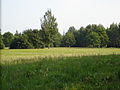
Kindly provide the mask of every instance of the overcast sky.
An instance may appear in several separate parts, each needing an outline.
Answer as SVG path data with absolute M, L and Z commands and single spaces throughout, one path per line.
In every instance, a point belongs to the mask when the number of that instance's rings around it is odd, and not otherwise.
M 30 28 L 35 29 L 40 29 L 40 19 L 49 8 L 50 10 L 51 8 L 52 12 L 57 19 L 59 31 L 62 34 L 64 30 L 66 32 L 70 26 L 75 26 L 76 29 L 78 29 L 82 26 L 84 26 L 84 27 L 89 24 L 101 24 L 107 27 L 113 22 L 118 23 L 120 22 L 120 0 L 2 0 L 1 3 L 2 7 L 1 12 L 2 18 L 1 16 L 2 22 L 2 26 L 1 24 L 2 32 L 3 33 L 9 31 L 13 33 L 17 30 L 20 32 L 22 32 L 22 31 Z

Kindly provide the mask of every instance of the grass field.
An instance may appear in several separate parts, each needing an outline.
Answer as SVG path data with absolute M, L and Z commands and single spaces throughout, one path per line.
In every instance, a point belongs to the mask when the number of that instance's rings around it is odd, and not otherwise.
M 1 50 L 1 61 L 2 63 L 7 62 L 11 62 L 15 60 L 24 59 L 32 59 L 36 58 L 36 59 L 38 58 L 51 57 L 55 58 L 53 57 L 60 57 L 75 56 L 84 56 L 99 55 L 105 55 L 116 54 L 120 54 L 120 49 L 118 48 L 53 48 L 47 49 L 47 48 L 45 49 L 7 49 Z
M 52 48 L 48 49 L 19 49 L 11 50 L 7 49 L 1 50 L 2 57 L 1 60 L 1 66 L 0 68 L 1 72 L 0 76 L 2 83 L 1 85 L 0 83 L 0 88 L 2 88 L 2 90 L 120 90 L 120 49 L 116 48 Z

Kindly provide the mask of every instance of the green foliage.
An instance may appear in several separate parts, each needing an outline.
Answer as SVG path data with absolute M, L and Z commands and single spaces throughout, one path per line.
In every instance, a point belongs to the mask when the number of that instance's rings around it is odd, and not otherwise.
M 120 47 L 120 23 L 119 25 L 112 23 L 114 24 L 111 24 L 109 28 L 108 27 L 107 31 L 109 38 L 110 42 L 108 44 L 109 47 Z
M 74 33 L 76 30 L 74 26 L 73 26 L 69 27 L 68 33 L 69 32 L 70 32 Z
M 5 47 L 9 47 L 11 43 L 14 38 L 12 33 L 11 32 L 7 32 L 3 34 L 3 41 L 5 45 Z
M 93 24 L 92 25 L 88 25 L 86 28 L 86 29 L 88 33 L 91 32 L 95 32 L 99 35 L 100 39 L 100 43 L 101 41 L 100 46 L 101 47 L 106 47 L 108 42 L 108 36 L 107 36 L 105 28 L 101 25 L 97 25 Z
M 58 32 L 55 36 L 54 34 L 53 41 L 53 46 L 55 47 L 59 47 L 61 45 L 61 41 L 62 37 L 60 33 Z
M 103 25 L 98 25 L 98 27 L 96 28 L 98 28 L 96 32 L 99 34 L 101 42 L 100 47 L 107 47 L 107 45 L 109 41 L 109 40 L 106 30 Z
M 87 33 L 84 27 L 82 27 L 77 31 L 76 38 L 76 45 L 79 47 L 86 47 L 87 45 L 86 46 L 87 41 L 86 36 Z
M 34 48 L 42 48 L 44 43 L 43 43 L 42 39 L 41 30 L 34 29 L 32 30 L 33 29 L 30 29 L 26 30 L 22 33 L 27 36 L 27 41 L 28 39 L 29 43 L 31 43 Z
M 3 42 L 1 32 L 0 33 L 0 49 L 4 49 L 5 46 Z
M 16 30 L 16 34 L 15 32 L 14 37 L 18 37 L 22 34 L 17 31 L 19 30 Z
M 28 41 L 26 38 L 26 36 L 22 35 L 21 36 L 15 37 L 11 44 L 10 45 L 10 49 L 26 49 L 33 48 L 33 47 Z
M 99 33 L 94 32 L 90 32 L 90 33 L 87 37 L 87 41 L 88 47 L 100 47 L 100 42 L 101 44 L 100 37 L 98 34 Z
M 52 43 L 53 45 L 54 40 L 54 36 L 58 33 L 58 27 L 57 29 L 58 23 L 57 25 L 56 19 L 52 14 L 51 10 L 48 10 L 45 14 L 43 18 L 42 20 L 41 18 L 41 26 L 42 32 L 43 36 L 42 34 L 43 38 L 42 36 L 43 40 L 43 41 L 48 48 L 49 48 Z
M 106 30 L 102 25 L 98 25 L 92 24 L 93 25 L 89 25 L 84 28 L 85 27 L 81 27 L 77 32 L 76 37 L 75 35 L 76 41 L 76 46 L 83 47 L 90 47 L 88 46 L 93 47 L 107 47 L 107 44 L 109 40 L 108 36 L 106 32 Z M 92 44 L 94 41 L 94 45 Z
M 6 47 L 9 47 L 14 38 L 17 39 L 22 35 L 23 35 L 26 43 L 26 41 L 28 42 L 26 44 L 30 45 L 31 48 L 42 48 L 49 47 L 47 48 L 54 47 L 61 47 L 59 46 L 66 47 L 94 47 L 101 47 L 99 48 L 106 47 L 120 47 L 120 24 L 114 24 L 114 23 L 110 25 L 110 27 L 106 29 L 103 25 L 99 24 L 99 25 L 94 24 L 90 24 L 85 27 L 82 27 L 78 30 L 76 30 L 74 26 L 69 27 L 69 29 L 66 33 L 66 34 L 62 36 L 58 31 L 56 19 L 52 13 L 51 10 L 48 10 L 45 14 L 41 20 L 41 28 L 40 30 L 36 29 L 30 29 L 26 30 L 22 33 L 18 33 L 18 30 L 13 37 L 13 34 L 9 32 L 4 33 L 3 36 L 3 41 Z M 2 41 L 0 41 L 1 43 L 1 48 L 5 47 L 4 46 L 2 43 Z M 27 48 L 27 46 L 26 46 L 22 48 Z
M 75 47 L 79 45 L 77 43 L 78 31 L 74 28 L 76 27 L 72 26 L 70 28 L 69 26 L 68 32 L 69 32 L 73 33 L 75 40 L 75 44 L 71 46 Z
M 110 90 L 119 90 L 120 80 L 120 55 L 107 55 L 105 56 L 88 56 L 78 57 L 50 58 L 38 59 L 40 61 L 28 63 L 30 62 L 25 62 L 25 60 L 21 60 L 21 59 L 16 61 L 15 60 L 13 64 L 6 64 L 2 65 L 2 69 L 1 70 L 2 74 L 1 76 L 2 86 L 2 90 L 47 90 Z M 31 61 L 35 61 L 36 59 L 31 59 Z M 17 61 L 21 61 L 21 63 L 17 63 Z
M 74 45 L 76 41 L 73 33 L 71 32 L 67 32 L 65 36 L 63 36 L 62 42 L 61 40 L 62 46 L 64 46 L 69 47 Z

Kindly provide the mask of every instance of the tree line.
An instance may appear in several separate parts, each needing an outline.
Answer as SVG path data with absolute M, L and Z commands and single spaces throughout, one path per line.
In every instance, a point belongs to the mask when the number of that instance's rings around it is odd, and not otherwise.
M 54 47 L 88 47 L 92 48 L 95 47 L 99 48 L 106 47 L 120 47 L 120 23 L 118 24 L 113 23 L 107 28 L 100 24 L 98 25 L 94 24 L 90 24 L 85 27 L 81 27 L 81 28 L 77 30 L 74 26 L 69 27 L 68 31 L 63 35 L 61 35 L 58 31 L 58 24 L 56 21 L 56 19 L 52 13 L 51 10 L 48 10 L 40 21 L 41 21 L 41 29 L 29 29 L 25 30 L 21 33 L 20 34 L 17 30 L 16 33 L 14 35 L 10 32 L 6 32 L 2 35 L 0 29 L 0 49 L 3 49 L 4 47 L 8 47 L 11 49 L 23 49 L 38 48 L 42 48 L 49 47 L 47 48 Z

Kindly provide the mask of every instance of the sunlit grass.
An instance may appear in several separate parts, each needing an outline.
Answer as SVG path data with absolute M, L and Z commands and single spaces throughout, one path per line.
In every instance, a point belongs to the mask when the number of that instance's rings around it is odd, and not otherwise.
M 30 59 L 37 58 L 52 57 L 60 57 L 75 56 L 84 56 L 99 55 L 103 55 L 116 54 L 120 54 L 120 49 L 118 48 L 49 48 L 51 49 L 46 48 L 44 49 L 7 49 L 1 50 L 1 60 L 2 64 L 4 62 L 11 62 L 15 60 L 22 59 Z

